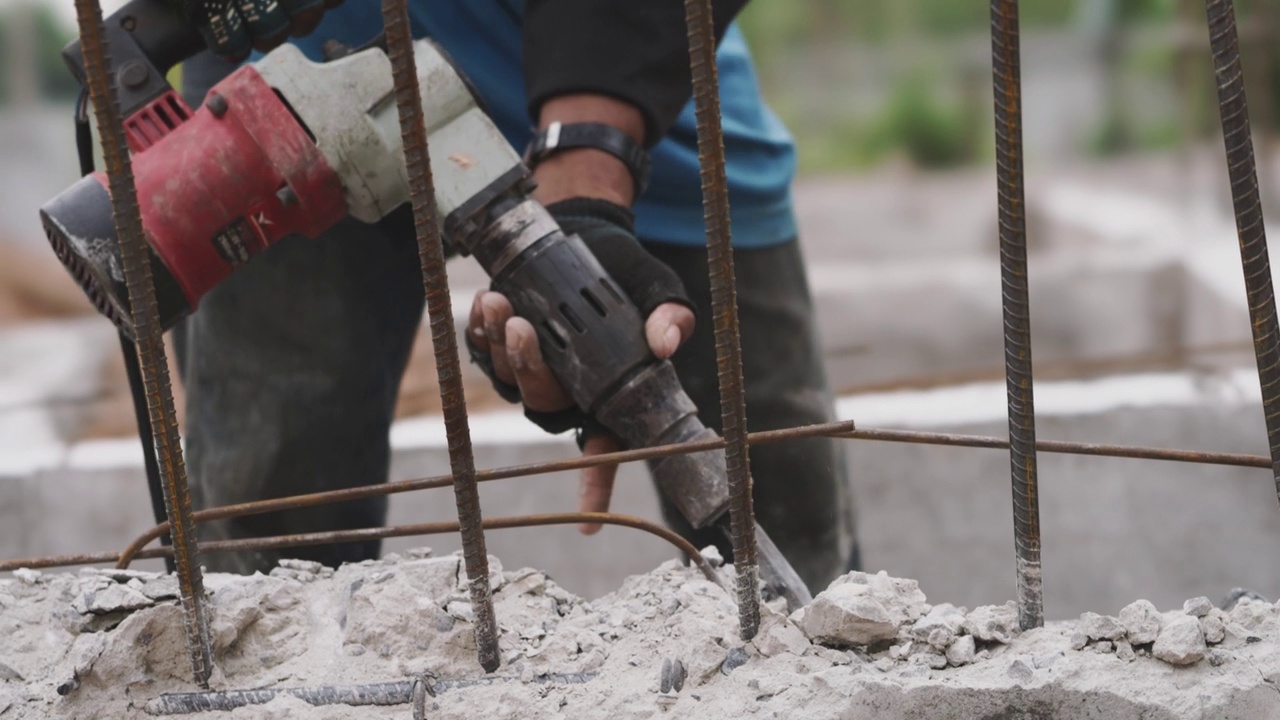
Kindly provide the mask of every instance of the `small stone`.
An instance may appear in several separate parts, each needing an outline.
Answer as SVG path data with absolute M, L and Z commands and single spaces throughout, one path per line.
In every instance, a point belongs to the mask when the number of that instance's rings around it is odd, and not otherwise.
M 1216 667 L 1220 667 L 1231 659 L 1231 655 L 1227 652 L 1219 649 L 1214 649 L 1208 653 L 1208 661 L 1211 666 Z
M 922 657 L 925 664 L 932 669 L 939 670 L 946 668 L 949 662 L 946 656 L 936 652 L 931 651 L 922 653 L 919 657 Z
M 1145 645 L 1155 641 L 1163 624 L 1163 619 L 1154 604 L 1147 600 L 1143 599 L 1132 602 L 1119 612 L 1119 620 L 1126 632 L 1128 641 L 1133 645 Z
M 1118 658 L 1127 662 L 1130 662 L 1136 659 L 1136 655 L 1132 646 L 1127 640 L 1117 640 L 1115 643 L 1115 653 Z
M 892 646 L 889 650 L 889 658 L 892 660 L 904 660 L 911 655 L 913 647 L 913 643 L 909 642 L 904 643 Z
M 344 646 L 344 651 L 346 655 L 354 657 L 361 656 L 367 652 L 367 648 L 361 644 L 352 644 Z
M 1230 613 L 1229 617 L 1231 622 L 1238 624 L 1249 630 L 1255 630 L 1274 614 L 1274 609 L 1271 604 L 1255 600 L 1248 597 L 1242 597 L 1237 603 Z
M 1187 614 L 1199 618 L 1206 616 L 1214 607 L 1212 602 L 1206 597 L 1203 596 L 1195 598 L 1189 599 L 1184 602 L 1183 610 Z
M 811 641 L 831 646 L 862 646 L 895 639 L 899 627 L 884 606 L 868 594 L 868 585 L 848 583 L 834 586 L 820 593 L 806 609 L 801 619 L 801 629 Z
M 1112 652 L 1114 648 L 1113 642 L 1108 640 L 1102 640 L 1097 642 L 1095 646 L 1097 652 L 1101 654 L 1107 654 Z
M 983 642 L 996 642 L 1008 644 L 1018 632 L 1017 606 L 1013 600 L 1002 605 L 996 606 L 979 606 L 969 613 L 964 624 L 964 631 Z
M 1063 653 L 1056 653 L 1056 654 L 1037 656 L 1033 659 L 1033 664 L 1036 669 L 1042 669 L 1050 667 L 1060 659 L 1063 655 Z
M 120 612 L 128 612 L 148 607 L 154 604 L 153 600 L 140 592 L 125 585 L 112 584 L 98 590 L 85 592 L 72 603 L 74 609 L 81 614 L 93 614 L 102 615 Z
M 747 663 L 749 659 L 749 655 L 745 647 L 734 647 L 729 650 L 725 659 L 720 668 L 722 674 L 727 675 L 737 668 Z
M 1225 614 L 1216 608 L 1213 611 L 1200 619 L 1201 627 L 1207 644 L 1214 644 L 1222 642 L 1225 638 L 1226 632 L 1226 625 L 1224 620 Z
M 957 639 L 946 651 L 946 658 L 949 663 L 954 666 L 961 666 L 974 662 L 976 655 L 976 642 L 972 636 L 966 635 Z
M 1083 632 L 1092 640 L 1115 640 L 1125 635 L 1125 626 L 1115 617 L 1101 615 L 1093 612 L 1085 612 L 1080 616 L 1079 629 Z
M 717 547 L 713 545 L 709 545 L 701 550 L 699 554 L 704 558 L 711 567 L 716 568 L 723 566 L 725 562 L 724 557 Z
M 1189 615 L 1184 615 L 1171 621 L 1163 627 L 1152 648 L 1153 654 L 1156 658 L 1174 665 L 1190 665 L 1204 658 L 1207 649 L 1199 620 Z
M 27 568 L 20 568 L 12 572 L 13 576 L 26 585 L 37 585 L 41 580 L 44 574 L 40 571 Z
M 1089 639 L 1085 633 L 1081 631 L 1075 631 L 1071 637 L 1071 647 L 1075 650 L 1082 650 L 1087 646 Z
M 1007 671 L 1009 676 L 1014 679 L 1025 682 L 1030 680 L 1034 677 L 1034 672 L 1030 666 L 1020 659 L 1012 661 Z
M 801 630 L 782 616 L 774 616 L 780 618 L 773 622 L 768 622 L 753 642 L 755 646 L 764 657 L 772 657 L 785 653 L 790 653 L 796 655 L 802 655 L 811 645 Z
M 445 608 L 446 613 L 454 618 L 468 622 L 474 622 L 474 615 L 471 603 L 459 601 L 450 601 Z
M 883 673 L 892 669 L 896 664 L 894 660 L 884 657 L 875 661 L 872 665 L 875 669 Z
M 686 676 L 686 672 L 684 667 L 680 660 L 667 658 L 663 663 L 660 676 L 660 693 L 666 694 L 672 692 L 678 693 L 683 687 Z

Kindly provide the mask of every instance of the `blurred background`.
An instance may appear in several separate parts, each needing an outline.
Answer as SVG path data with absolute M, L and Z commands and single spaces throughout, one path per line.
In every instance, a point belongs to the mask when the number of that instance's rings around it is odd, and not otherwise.
M 1042 437 L 1266 454 L 1267 449 L 1225 169 L 1203 3 L 1189 0 L 1021 0 L 1022 72 L 1036 397 Z M 742 18 L 767 100 L 797 137 L 800 173 L 795 192 L 828 368 L 842 415 L 868 425 L 1005 434 L 988 3 L 977 0 L 752 0 Z M 36 213 L 40 205 L 78 177 L 71 111 L 77 89 L 58 56 L 75 31 L 71 0 L 0 0 L 0 538 L 0 558 L 119 548 L 150 522 L 134 422 L 113 330 L 88 305 L 47 248 Z M 1041 463 L 1047 609 L 1051 618 L 1088 609 L 1113 612 L 1136 595 L 1170 603 L 1244 584 L 1280 597 L 1280 573 L 1267 554 L 1280 538 L 1280 509 L 1267 471 L 1045 456 Z M 928 594 L 960 603 L 1001 602 L 1013 595 L 1007 453 L 851 443 L 849 460 L 868 567 L 919 578 Z M 509 564 L 539 564 L 576 592 L 599 594 L 669 555 L 661 545 L 634 548 L 623 529 L 584 542 L 567 530 L 499 536 L 490 547 Z M 1236 1 L 1264 208 L 1275 218 L 1279 0 Z M 393 480 L 447 472 L 429 338 L 422 334 L 402 392 Z M 465 367 L 479 468 L 568 456 L 572 443 L 539 435 L 495 399 L 477 372 Z M 556 510 L 573 505 L 574 477 L 564 475 L 484 489 L 487 514 Z M 397 496 L 392 522 L 453 518 L 452 499 Z M 628 468 L 614 507 L 656 519 L 656 505 L 639 469 Z M 466 307 L 483 277 L 465 261 L 449 265 L 455 310 Z M 457 542 L 441 537 L 428 543 L 449 550 Z

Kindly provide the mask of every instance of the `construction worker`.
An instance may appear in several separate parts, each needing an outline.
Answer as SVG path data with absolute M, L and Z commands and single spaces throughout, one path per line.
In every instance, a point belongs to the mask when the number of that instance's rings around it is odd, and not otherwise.
M 705 425 L 721 429 L 705 233 L 683 4 L 680 0 L 409 0 L 413 34 L 437 41 L 470 80 L 497 125 L 517 150 L 545 142 L 555 122 L 563 150 L 530 154 L 540 200 L 568 233 L 578 233 L 647 316 L 646 333 L 655 355 L 671 358 Z M 372 227 L 349 218 L 318 239 L 290 238 L 276 244 L 205 297 L 199 311 L 175 330 L 179 365 L 187 397 L 187 460 L 197 508 L 383 482 L 388 478 L 390 428 L 399 386 L 423 312 L 424 300 L 416 242 L 402 211 L 398 220 Z M 832 421 L 834 416 L 792 205 L 793 140 L 759 95 L 752 59 L 734 17 L 744 1 L 717 1 L 718 58 L 749 428 L 755 431 Z M 753 447 L 750 456 L 758 520 L 814 592 L 859 563 L 843 450 L 839 440 L 812 439 Z M 252 45 L 263 51 L 286 39 L 272 25 L 306 35 L 288 39 L 318 62 L 335 41 L 355 48 L 375 38 L 384 26 L 378 2 L 341 2 L 323 16 L 281 15 L 306 4 L 318 12 L 318 2 L 200 1 L 197 6 L 218 11 L 220 32 L 206 32 L 216 49 L 185 64 L 184 93 L 194 106 Z M 482 293 L 471 301 L 467 348 L 506 399 L 524 404 L 527 417 L 552 433 L 576 431 L 584 453 L 616 450 L 616 441 L 586 425 L 542 361 L 534 332 L 497 293 Z M 379 526 L 385 523 L 387 500 L 379 498 L 205 524 L 202 540 Z M 284 550 L 287 555 L 335 565 L 378 556 L 379 542 Z M 616 466 L 584 471 L 579 510 L 608 510 Z M 268 571 L 281 554 L 265 552 L 209 556 L 211 571 Z M 693 533 L 674 508 L 664 503 L 665 520 L 699 547 L 715 544 L 731 559 L 729 545 L 717 532 Z

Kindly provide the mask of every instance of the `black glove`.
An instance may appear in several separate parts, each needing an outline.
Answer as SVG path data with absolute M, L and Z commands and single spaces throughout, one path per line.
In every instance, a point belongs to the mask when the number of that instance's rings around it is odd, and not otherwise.
M 266 52 L 283 43 L 291 36 L 301 37 L 310 34 L 318 25 L 325 11 L 341 4 L 343 0 L 169 0 L 184 12 L 187 19 L 202 36 L 211 52 L 229 62 L 237 63 L 244 60 L 255 50 Z
M 546 208 L 567 236 L 577 234 L 618 286 L 638 308 L 642 318 L 647 318 L 658 306 L 669 302 L 681 304 L 696 312 L 680 279 L 673 270 L 643 249 L 635 235 L 633 213 L 627 208 L 605 200 L 579 198 L 554 203 Z M 575 406 L 556 412 L 525 411 L 526 417 L 550 434 L 557 434 L 574 429 L 578 430 L 578 443 L 581 448 L 588 436 L 608 432 Z M 501 397 L 512 403 L 521 401 L 519 388 L 504 382 L 495 374 L 491 357 L 472 345 L 470 333 L 464 333 L 472 361 L 484 371 Z

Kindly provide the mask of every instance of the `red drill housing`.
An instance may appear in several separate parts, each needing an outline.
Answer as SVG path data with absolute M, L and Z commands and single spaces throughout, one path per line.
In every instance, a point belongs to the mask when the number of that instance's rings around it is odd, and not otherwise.
M 193 114 L 176 94 L 167 94 L 126 119 L 144 232 L 153 255 L 152 264 L 162 325 L 167 330 L 197 307 L 201 298 L 235 269 L 285 236 L 296 234 L 314 238 L 346 216 L 344 187 L 303 124 L 252 66 L 244 66 L 215 86 Z M 100 172 L 85 177 L 41 208 L 40 216 L 55 253 L 70 270 L 94 305 L 131 338 L 133 330 L 112 215 L 107 176 Z

